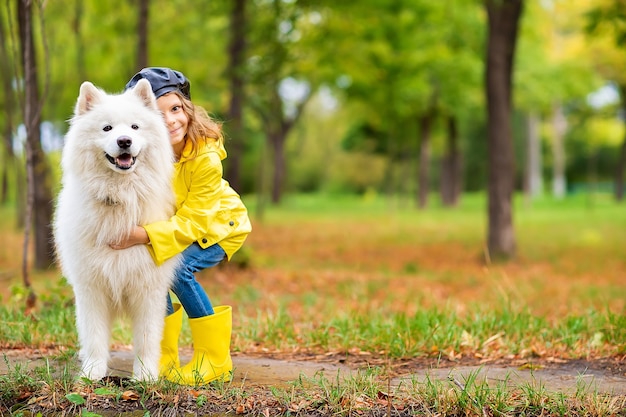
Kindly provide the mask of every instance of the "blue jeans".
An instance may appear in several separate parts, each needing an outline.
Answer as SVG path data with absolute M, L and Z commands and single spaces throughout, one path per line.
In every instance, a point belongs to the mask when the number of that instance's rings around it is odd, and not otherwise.
M 195 242 L 182 252 L 182 261 L 181 265 L 176 272 L 175 278 L 171 289 L 178 298 L 187 314 L 190 318 L 197 318 L 215 314 L 212 305 L 206 293 L 195 277 L 194 273 L 204 269 L 212 267 L 220 263 L 226 256 L 225 252 L 217 243 L 205 249 L 203 249 Z M 174 312 L 170 296 L 168 293 L 167 302 L 167 314 L 170 315 Z

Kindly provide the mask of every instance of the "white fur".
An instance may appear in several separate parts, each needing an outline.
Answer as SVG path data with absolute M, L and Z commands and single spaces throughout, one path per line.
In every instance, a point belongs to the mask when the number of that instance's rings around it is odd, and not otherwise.
M 65 142 L 62 158 L 62 188 L 58 197 L 54 225 L 55 244 L 62 271 L 74 290 L 76 305 L 76 320 L 80 347 L 81 375 L 96 381 L 106 376 L 112 321 L 123 312 L 132 320 L 135 358 L 132 377 L 143 380 L 157 378 L 167 294 L 178 262 L 176 257 L 157 267 L 144 244 L 120 250 L 111 249 L 109 245 L 128 235 L 134 226 L 168 219 L 174 211 L 174 196 L 171 184 L 173 169 L 173 156 L 168 133 L 148 81 L 140 80 L 134 89 L 115 95 L 109 95 L 89 82 L 83 82 Z M 105 156 L 114 158 L 127 152 L 137 159 L 131 167 L 128 156 L 120 169 Z

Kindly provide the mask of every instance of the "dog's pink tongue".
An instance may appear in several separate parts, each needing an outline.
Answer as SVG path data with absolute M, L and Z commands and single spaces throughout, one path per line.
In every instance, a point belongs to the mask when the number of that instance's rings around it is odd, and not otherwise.
M 122 154 L 116 158 L 116 162 L 118 166 L 125 168 L 129 168 L 132 164 L 132 156 L 129 154 Z

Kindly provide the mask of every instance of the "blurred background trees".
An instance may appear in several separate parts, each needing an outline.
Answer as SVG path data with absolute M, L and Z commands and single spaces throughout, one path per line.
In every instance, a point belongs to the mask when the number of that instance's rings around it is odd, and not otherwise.
M 454 207 L 465 192 L 484 192 L 489 194 L 489 250 L 505 258 L 516 254 L 510 197 L 523 192 L 528 203 L 542 194 L 565 199 L 568 194 L 603 189 L 622 200 L 626 159 L 625 107 L 626 13 L 621 0 L 362 0 L 348 3 L 324 0 L 109 0 L 73 0 L 69 1 L 9 0 L 0 4 L 0 65 L 2 76 L 0 127 L 2 134 L 0 196 L 4 205 L 14 205 L 19 213 L 26 213 L 27 190 L 33 190 L 35 241 L 45 246 L 36 254 L 38 268 L 49 264 L 49 204 L 58 189 L 58 161 L 64 133 L 82 82 L 88 80 L 110 92 L 121 91 L 129 78 L 143 66 L 169 66 L 183 71 L 191 80 L 194 100 L 223 122 L 229 155 L 225 163 L 225 174 L 236 190 L 254 202 L 258 219 L 267 204 L 279 204 L 288 193 L 380 193 L 393 205 L 410 203 L 420 210 L 435 204 Z M 492 64 L 509 59 L 510 87 L 503 101 L 492 101 L 487 86 Z M 517 7 L 515 38 L 504 39 L 508 32 L 494 31 L 492 17 Z M 33 161 L 33 179 L 27 181 L 26 159 Z M 491 42 L 510 45 L 507 50 L 491 49 Z M 510 241 L 500 241 L 496 234 L 504 233 Z M 29 21 L 24 21 L 22 12 L 29 11 Z

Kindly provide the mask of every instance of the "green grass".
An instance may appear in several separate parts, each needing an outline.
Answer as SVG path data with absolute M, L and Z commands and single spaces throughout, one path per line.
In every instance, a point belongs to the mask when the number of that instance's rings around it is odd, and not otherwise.
M 529 356 L 531 346 L 542 346 L 562 358 L 583 358 L 591 356 L 608 356 L 626 353 L 626 317 L 621 314 L 593 311 L 581 316 L 572 315 L 553 321 L 524 312 L 501 309 L 482 311 L 473 311 L 461 317 L 452 310 L 442 310 L 432 309 L 419 311 L 414 315 L 394 314 L 388 315 L 373 311 L 366 315 L 352 314 L 330 317 L 323 323 L 306 322 L 294 323 L 284 308 L 272 314 L 268 313 L 244 320 L 237 331 L 238 341 L 245 352 L 246 343 L 267 346 L 276 349 L 288 351 L 298 347 L 309 347 L 330 351 L 349 351 L 357 347 L 361 352 L 383 353 L 392 360 L 420 356 L 452 356 L 463 353 L 471 355 L 478 353 L 485 357 L 500 358 L 509 355 Z
M 70 364 L 60 361 L 54 366 L 50 362 L 28 371 L 21 365 L 9 366 L 8 374 L 0 375 L 0 402 L 2 415 L 18 416 L 59 414 L 64 415 L 103 416 L 145 415 L 227 415 L 242 414 L 255 416 L 332 415 L 434 415 L 467 416 L 501 415 L 512 416 L 625 416 L 624 399 L 595 393 L 580 379 L 575 394 L 569 397 L 559 392 L 550 392 L 542 383 L 525 383 L 513 392 L 508 384 L 508 377 L 496 384 L 489 384 L 475 371 L 461 378 L 451 372 L 447 380 L 434 380 L 427 376 L 424 380 L 408 379 L 392 384 L 385 367 L 364 368 L 348 376 L 342 377 L 320 373 L 310 377 L 302 375 L 287 387 L 249 387 L 220 383 L 198 388 L 181 387 L 162 380 L 150 383 L 114 379 L 98 382 L 72 379 L 73 370 Z
M 507 309 L 473 310 L 461 317 L 452 309 L 436 309 L 420 310 L 413 315 L 398 313 L 389 315 L 374 311 L 367 314 L 342 314 L 330 317 L 324 322 L 301 320 L 296 323 L 285 307 L 273 312 L 258 312 L 257 317 L 239 317 L 239 325 L 233 330 L 236 335 L 232 348 L 237 351 L 246 351 L 248 346 L 265 346 L 274 350 L 290 351 L 298 347 L 330 351 L 347 351 L 356 348 L 364 352 L 383 353 L 389 358 L 396 359 L 425 356 L 469 354 L 478 353 L 486 357 L 502 357 L 508 355 L 527 355 L 526 350 L 535 345 L 542 346 L 563 358 L 582 358 L 590 356 L 608 356 L 626 353 L 626 315 L 609 312 L 590 311 L 584 315 L 569 315 L 553 321 L 526 312 Z M 73 305 L 70 299 L 59 299 L 60 303 L 49 303 L 39 309 L 35 316 L 25 317 L 17 305 L 6 304 L 0 307 L 0 319 L 5 325 L 0 328 L 0 339 L 5 347 L 31 347 L 56 346 L 72 349 L 76 348 L 77 338 L 74 324 Z M 116 328 L 113 338 L 118 343 L 131 343 L 131 330 L 127 325 Z

